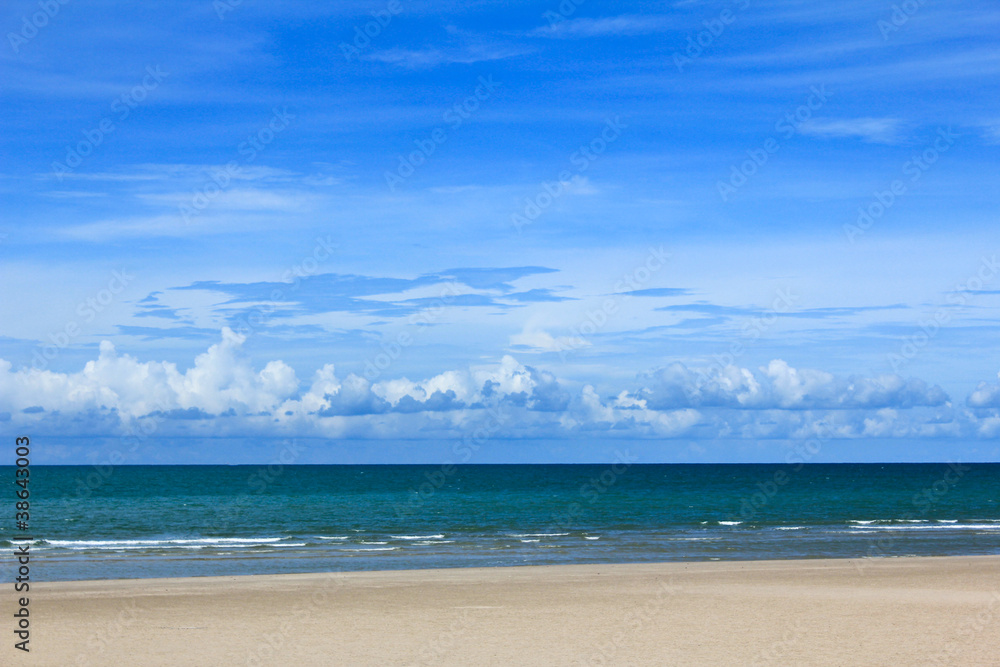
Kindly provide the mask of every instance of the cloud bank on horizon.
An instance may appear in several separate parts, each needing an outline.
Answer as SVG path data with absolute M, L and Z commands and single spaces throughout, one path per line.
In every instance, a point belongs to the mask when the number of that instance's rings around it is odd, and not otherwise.
M 485 429 L 492 438 L 599 436 L 621 439 L 649 438 L 750 439 L 1000 437 L 1000 384 L 982 382 L 957 406 L 939 386 L 893 374 L 876 377 L 840 377 L 822 370 L 793 368 L 780 359 L 753 370 L 733 365 L 690 369 L 679 361 L 640 375 L 614 395 L 600 395 L 592 385 L 572 382 L 504 355 L 497 363 L 447 370 L 417 382 L 402 376 L 377 380 L 351 373 L 339 378 L 334 363 L 326 363 L 303 383 L 289 365 L 274 359 L 257 371 L 241 349 L 247 338 L 224 327 L 220 341 L 212 345 L 184 372 L 171 362 L 140 361 L 104 340 L 98 357 L 73 374 L 13 367 L 0 359 L 0 420 L 34 433 L 53 435 L 69 429 L 78 434 L 130 436 L 241 436 L 401 439 L 412 437 L 459 439 Z
M 991 0 L 922 3 L 767 1 L 453 3 L 365 0 L 327 5 L 193 0 L 129 7 L 107 0 L 80 5 L 14 0 L 0 9 L 0 99 L 9 108 L 0 173 L 0 435 L 23 429 L 65 439 L 60 461 L 82 461 L 92 453 L 74 436 L 117 438 L 143 428 L 156 438 L 214 438 L 223 461 L 251 438 L 297 437 L 377 441 L 368 460 L 390 463 L 405 451 L 395 440 L 460 439 L 483 427 L 499 442 L 496 460 L 523 460 L 521 441 L 545 438 L 554 461 L 580 440 L 662 439 L 665 458 L 731 439 L 760 444 L 762 457 L 781 458 L 785 442 L 821 437 L 869 443 L 873 457 L 908 458 L 903 442 L 935 443 L 920 458 L 999 457 L 1000 409 L 1000 246 L 995 233 L 1000 191 L 1000 53 L 995 46 L 1000 12 Z M 172 450 L 166 442 L 143 454 L 147 461 Z

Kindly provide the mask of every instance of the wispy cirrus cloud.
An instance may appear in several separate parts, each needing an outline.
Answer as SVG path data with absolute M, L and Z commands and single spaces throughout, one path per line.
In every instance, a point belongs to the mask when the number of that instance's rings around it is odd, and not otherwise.
M 167 290 L 174 292 L 197 292 L 226 295 L 227 299 L 213 306 L 210 314 L 234 323 L 255 312 L 258 304 L 269 304 L 269 320 L 282 319 L 297 316 L 330 313 L 352 313 L 388 318 L 405 317 L 427 308 L 457 308 L 470 307 L 491 308 L 501 311 L 537 303 L 570 301 L 571 297 L 562 296 L 551 288 L 518 289 L 513 283 L 527 277 L 554 273 L 554 269 L 538 266 L 516 267 L 474 267 L 456 268 L 409 278 L 328 273 L 299 276 L 292 282 L 267 281 L 248 283 L 201 281 Z M 164 296 L 158 292 L 148 296 L 140 302 L 137 315 L 179 319 L 178 309 L 163 302 Z M 280 303 L 273 303 L 273 293 L 280 293 L 283 297 Z
M 363 57 L 366 60 L 384 63 L 410 69 L 427 69 L 450 64 L 470 64 L 507 59 L 531 53 L 534 49 L 528 46 L 518 45 L 473 45 L 473 46 L 413 49 L 397 47 L 376 51 Z
M 797 129 L 800 134 L 824 138 L 857 138 L 869 143 L 892 144 L 898 143 L 902 140 L 901 133 L 905 125 L 901 120 L 893 118 L 857 118 L 855 119 L 810 119 L 800 124 Z
M 647 15 L 631 14 L 600 18 L 583 18 L 569 19 L 533 29 L 527 34 L 536 37 L 544 37 L 562 39 L 570 39 L 609 36 L 626 36 L 655 33 L 680 28 L 685 25 L 679 18 L 662 15 Z

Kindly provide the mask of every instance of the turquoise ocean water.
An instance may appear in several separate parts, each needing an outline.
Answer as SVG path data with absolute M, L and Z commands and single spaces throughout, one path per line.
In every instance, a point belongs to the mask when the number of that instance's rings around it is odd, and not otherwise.
M 86 579 L 545 564 L 926 555 L 1000 554 L 1000 464 L 618 465 L 321 466 L 35 466 L 31 470 L 32 579 L 44 581 Z M 14 468 L 0 467 L 10 513 L 0 525 L 4 578 L 13 577 L 12 537 L 23 533 L 14 530 Z

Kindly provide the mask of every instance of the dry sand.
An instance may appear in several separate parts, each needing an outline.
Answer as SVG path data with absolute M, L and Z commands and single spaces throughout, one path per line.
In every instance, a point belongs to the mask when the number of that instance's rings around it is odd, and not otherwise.
M 0 665 L 19 665 L 417 665 L 828 665 L 833 666 L 1000 665 L 1000 557 L 925 558 L 595 565 L 70 582 L 31 584 L 31 654 L 13 650 L 14 587 L 5 584 L 0 602 L 5 620 Z

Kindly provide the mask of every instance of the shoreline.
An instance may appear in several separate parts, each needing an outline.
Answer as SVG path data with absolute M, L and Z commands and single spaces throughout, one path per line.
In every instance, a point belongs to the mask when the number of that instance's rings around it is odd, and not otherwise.
M 416 568 L 402 568 L 343 570 L 267 573 L 180 576 L 172 577 L 131 577 L 38 581 L 35 585 L 42 586 L 99 582 L 187 581 L 228 580 L 235 578 L 266 577 L 288 577 L 391 573 L 408 572 L 415 573 L 432 571 L 453 570 L 457 571 L 535 568 L 592 567 L 671 566 L 675 565 L 768 563 L 799 562 L 803 563 L 828 561 L 833 562 L 856 561 L 861 563 L 918 559 L 1000 559 L 999 554 L 966 554 L 836 557 L 821 556 L 804 558 L 728 559 L 715 558 L 660 561 L 621 561 L 574 563 L 558 563 L 455 567 L 451 566 Z
M 468 665 L 493 664 L 586 665 L 616 664 L 773 665 L 995 664 L 995 647 L 1000 645 L 1000 556 L 923 556 L 886 558 L 725 561 L 450 568 L 155 579 L 120 579 L 33 583 L 31 653 L 21 664 L 260 665 Z M 14 607 L 10 590 L 0 604 L 4 616 Z M 9 639 L 0 655 L 15 654 Z

